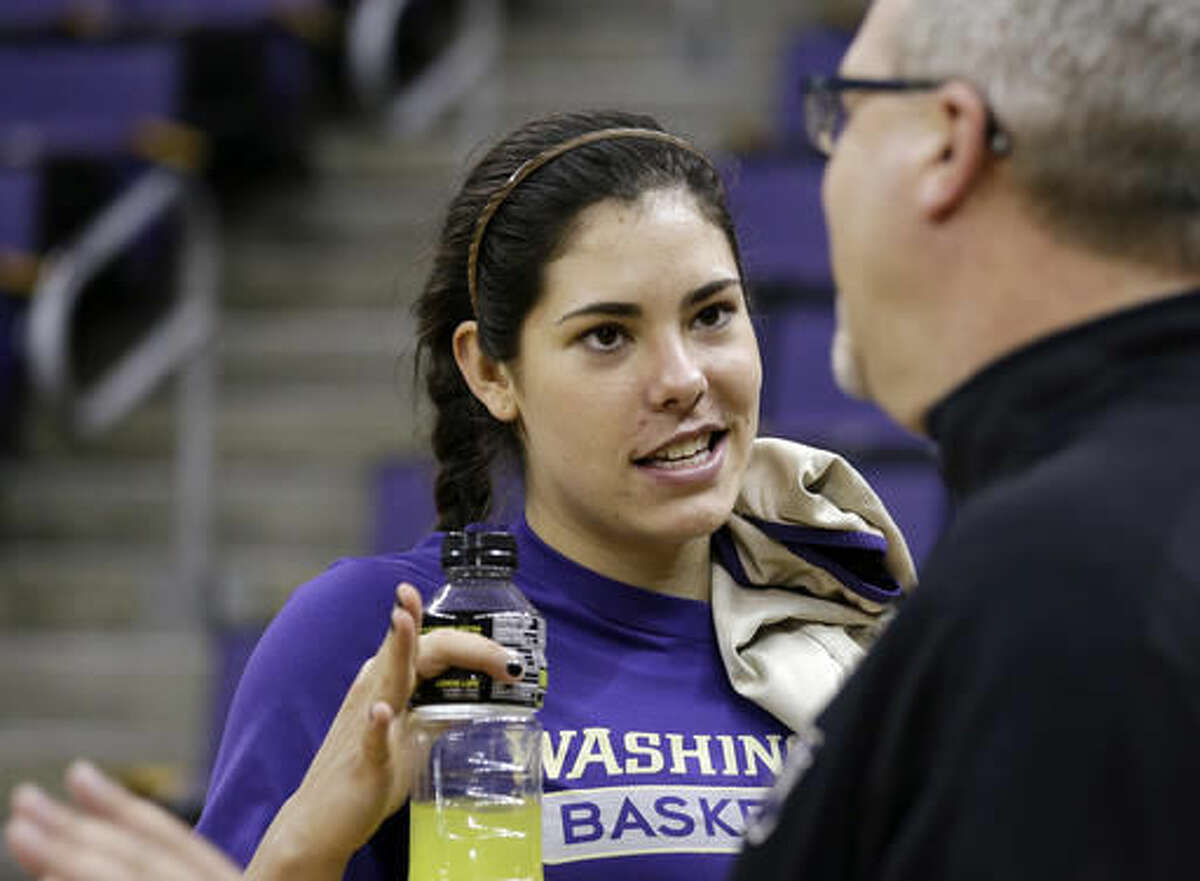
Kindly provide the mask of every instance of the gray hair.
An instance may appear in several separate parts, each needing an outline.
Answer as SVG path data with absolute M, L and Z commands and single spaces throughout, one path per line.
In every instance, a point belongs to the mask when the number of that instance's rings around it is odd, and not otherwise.
M 897 71 L 901 76 L 966 79 L 981 89 L 1000 124 L 1014 138 L 1013 171 L 1038 214 L 1051 226 L 1085 246 L 1170 269 L 1200 270 L 1200 0 L 912 0 L 895 42 Z

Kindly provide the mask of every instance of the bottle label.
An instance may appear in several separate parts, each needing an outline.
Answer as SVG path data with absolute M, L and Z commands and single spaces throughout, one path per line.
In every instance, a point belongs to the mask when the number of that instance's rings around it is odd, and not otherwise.
M 541 708 L 547 684 L 547 670 L 545 654 L 545 622 L 541 616 L 522 611 L 460 612 L 426 614 L 421 633 L 445 627 L 481 634 L 498 642 L 520 657 L 523 668 L 522 678 L 514 683 L 494 680 L 485 673 L 451 667 L 438 676 L 420 683 L 412 697 L 412 705 L 447 703 L 502 703 Z

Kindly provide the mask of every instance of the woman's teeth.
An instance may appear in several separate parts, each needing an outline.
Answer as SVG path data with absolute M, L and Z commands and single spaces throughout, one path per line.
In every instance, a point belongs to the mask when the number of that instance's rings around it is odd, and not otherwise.
M 658 467 L 677 468 L 692 465 L 699 459 L 709 454 L 711 434 L 705 434 L 698 437 L 663 448 L 646 460 Z

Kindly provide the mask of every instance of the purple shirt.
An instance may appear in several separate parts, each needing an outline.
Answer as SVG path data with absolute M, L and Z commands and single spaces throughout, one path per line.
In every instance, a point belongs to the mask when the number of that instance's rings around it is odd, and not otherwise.
M 523 522 L 514 527 L 519 549 L 516 583 L 547 619 L 549 688 L 540 719 L 544 729 L 543 851 L 546 881 L 640 878 L 699 881 L 726 877 L 748 816 L 757 809 L 786 754 L 788 730 L 772 717 L 731 690 L 719 656 L 708 604 L 634 588 L 584 569 L 545 545 Z M 375 651 L 384 634 L 396 583 L 409 580 L 427 599 L 443 580 L 438 560 L 441 536 L 437 533 L 407 553 L 341 561 L 297 590 L 265 633 L 247 666 L 231 708 L 199 830 L 244 864 L 248 861 L 272 817 L 298 784 L 361 663 Z M 345 877 L 380 881 L 405 878 L 408 848 L 406 811 L 399 812 L 351 862 Z

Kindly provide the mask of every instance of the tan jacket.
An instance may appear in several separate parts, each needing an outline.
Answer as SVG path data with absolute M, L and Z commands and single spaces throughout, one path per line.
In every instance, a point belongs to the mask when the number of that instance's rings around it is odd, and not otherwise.
M 830 699 L 885 622 L 891 601 L 916 586 L 916 570 L 902 535 L 877 495 L 845 459 L 830 452 L 778 438 L 757 439 L 728 531 L 714 539 L 726 552 L 715 554 L 712 581 L 712 609 L 719 648 L 732 686 L 797 732 L 806 727 Z M 894 584 L 866 585 L 821 553 L 822 542 L 885 547 L 883 563 Z M 804 541 L 805 527 L 815 527 L 827 533 L 811 533 L 817 540 L 810 545 Z M 793 551 L 779 539 L 790 532 L 798 543 Z

